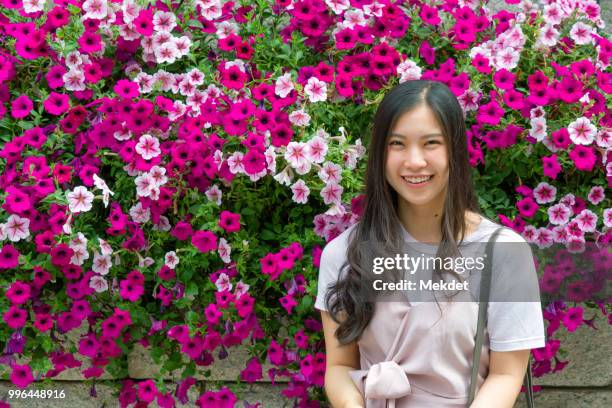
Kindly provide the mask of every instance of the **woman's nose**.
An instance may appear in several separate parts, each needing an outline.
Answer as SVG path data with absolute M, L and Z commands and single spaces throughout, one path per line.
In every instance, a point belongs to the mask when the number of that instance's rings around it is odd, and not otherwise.
M 405 168 L 421 168 L 427 165 L 424 153 L 418 149 L 414 148 L 407 151 L 406 152 L 403 160 L 403 164 Z

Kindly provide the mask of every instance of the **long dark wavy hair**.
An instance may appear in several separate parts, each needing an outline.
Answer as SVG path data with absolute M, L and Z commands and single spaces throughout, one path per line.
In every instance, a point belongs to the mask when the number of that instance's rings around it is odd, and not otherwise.
M 441 227 L 442 238 L 436 256 L 445 257 L 459 254 L 459 244 L 465 236 L 467 228 L 465 214 L 467 210 L 480 213 L 471 177 L 467 147 L 466 129 L 463 111 L 457 99 L 446 85 L 436 81 L 414 80 L 401 83 L 387 93 L 378 108 L 374 118 L 372 134 L 368 149 L 368 158 L 365 183 L 365 200 L 362 218 L 349 235 L 349 243 L 347 251 L 347 261 L 342 269 L 348 268 L 347 273 L 328 289 L 325 302 L 332 318 L 339 326 L 335 334 L 340 344 L 347 344 L 358 340 L 373 317 L 374 309 L 372 282 L 375 277 L 368 265 L 368 255 L 362 250 L 369 242 L 385 243 L 385 251 L 400 251 L 403 243 L 401 222 L 398 216 L 398 195 L 386 180 L 385 170 L 388 136 L 401 115 L 423 104 L 431 109 L 443 130 L 449 161 L 449 179 L 446 191 Z M 436 271 L 436 273 L 448 272 L 458 276 L 452 271 Z

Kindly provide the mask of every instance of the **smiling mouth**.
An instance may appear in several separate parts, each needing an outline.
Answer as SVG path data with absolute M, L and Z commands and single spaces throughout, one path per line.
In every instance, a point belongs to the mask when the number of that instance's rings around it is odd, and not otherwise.
M 434 176 L 432 174 L 431 176 L 413 177 L 402 177 L 407 183 L 415 185 L 418 185 L 426 183 L 431 180 Z

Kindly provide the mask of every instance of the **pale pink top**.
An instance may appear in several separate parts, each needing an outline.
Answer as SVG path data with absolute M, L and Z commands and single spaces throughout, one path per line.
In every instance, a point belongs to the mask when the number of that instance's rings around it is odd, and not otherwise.
M 365 399 L 367 407 L 435 408 L 466 406 L 477 322 L 478 304 L 474 302 L 438 302 L 443 311 L 442 318 L 437 304 L 432 302 L 425 302 L 413 305 L 407 302 L 376 302 L 374 317 L 358 342 L 361 369 L 349 373 Z M 480 362 L 477 391 L 485 380 L 489 369 L 489 350 L 506 351 L 543 347 L 545 336 L 540 302 L 491 302 L 488 309 L 488 319 Z M 323 299 L 328 285 L 337 279 L 340 267 L 346 259 L 349 229 L 327 245 L 322 255 L 319 276 L 319 289 L 315 308 L 326 311 Z M 484 218 L 478 229 L 465 240 L 485 240 L 498 225 Z M 509 230 L 504 230 L 496 242 L 525 242 L 519 235 Z M 406 241 L 417 242 L 404 230 Z M 494 261 L 494 272 L 499 263 Z M 534 274 L 533 261 L 529 261 Z

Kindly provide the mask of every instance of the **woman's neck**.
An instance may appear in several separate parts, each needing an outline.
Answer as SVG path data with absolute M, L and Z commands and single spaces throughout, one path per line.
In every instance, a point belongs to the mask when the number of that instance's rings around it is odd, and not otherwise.
M 418 241 L 428 243 L 436 243 L 440 242 L 442 236 L 441 232 L 441 228 L 443 209 L 439 208 L 428 207 L 402 206 L 400 203 L 399 213 L 399 217 L 404 227 L 412 237 Z

